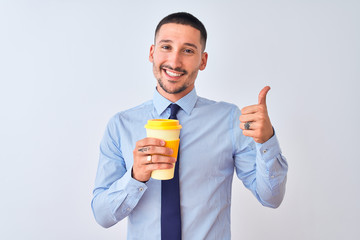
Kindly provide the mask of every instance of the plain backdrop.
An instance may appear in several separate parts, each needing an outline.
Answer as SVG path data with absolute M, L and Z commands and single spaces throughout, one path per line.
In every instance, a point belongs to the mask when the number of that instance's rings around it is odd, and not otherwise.
M 99 144 L 107 122 L 115 113 L 137 105 L 151 98 L 156 85 L 148 55 L 156 24 L 165 16 L 173 12 L 187 11 L 198 17 L 208 29 L 208 66 L 198 77 L 196 87 L 198 94 L 206 98 L 234 103 L 241 107 L 257 103 L 258 92 L 266 85 L 273 87 L 268 96 L 268 110 L 283 151 L 289 162 L 287 190 L 283 204 L 276 210 L 262 207 L 238 179 L 234 178 L 232 202 L 232 239 L 300 239 L 359 239 L 360 195 L 359 155 L 360 113 L 359 109 L 360 51 L 360 1 L 352 0 L 190 1 L 40 0 L 19 1 L 15 0 L 0 0 L 0 239 L 71 239 L 126 239 L 126 220 L 108 229 L 104 229 L 95 223 L 90 206 L 99 153 Z

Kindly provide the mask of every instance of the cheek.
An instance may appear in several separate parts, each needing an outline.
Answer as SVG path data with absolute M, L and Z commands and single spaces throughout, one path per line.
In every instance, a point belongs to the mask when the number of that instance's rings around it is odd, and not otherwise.
M 155 75 L 159 75 L 160 74 L 160 70 L 158 65 L 154 63 L 156 62 L 153 62 L 153 63 L 153 72 Z
M 194 67 L 195 65 L 194 69 L 201 70 L 203 63 L 202 59 L 200 58 L 198 58 L 194 60 L 192 64 L 193 64 Z
M 162 62 L 166 60 L 166 56 L 162 53 L 157 51 L 155 51 L 153 55 L 153 61 L 156 62 Z
M 196 79 L 198 74 L 198 70 L 193 70 L 195 71 L 191 72 L 190 77 L 191 81 L 194 82 L 195 82 L 195 78 Z

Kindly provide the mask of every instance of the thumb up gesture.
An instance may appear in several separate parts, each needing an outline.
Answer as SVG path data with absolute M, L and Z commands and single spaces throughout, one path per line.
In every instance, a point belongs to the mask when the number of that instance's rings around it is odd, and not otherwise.
M 240 123 L 240 127 L 243 131 L 243 135 L 248 136 L 253 138 L 255 142 L 259 143 L 263 143 L 270 139 L 274 134 L 272 126 L 270 119 L 268 115 L 266 101 L 266 96 L 271 87 L 267 86 L 260 91 L 258 98 L 258 104 L 245 107 L 241 110 Z

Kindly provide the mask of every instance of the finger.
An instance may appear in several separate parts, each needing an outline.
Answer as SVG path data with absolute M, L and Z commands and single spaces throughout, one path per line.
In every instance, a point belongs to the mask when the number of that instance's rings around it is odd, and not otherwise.
M 176 158 L 170 156 L 158 155 L 151 155 L 151 161 L 148 160 L 148 157 L 145 158 L 145 164 L 164 164 L 162 163 L 169 164 L 174 164 L 176 162 Z
M 267 94 L 270 89 L 270 87 L 268 86 L 264 87 L 260 92 L 258 98 L 258 104 L 266 105 L 266 98 Z
M 150 138 L 148 137 L 143 139 L 142 139 L 136 142 L 136 148 L 140 148 L 146 146 L 165 146 L 165 141 L 161 139 L 154 138 Z
M 244 130 L 242 131 L 244 136 L 250 137 L 254 139 L 254 141 L 258 143 L 262 143 L 266 142 L 269 138 L 264 137 L 263 133 L 262 135 L 257 129 L 255 130 Z
M 240 122 L 244 123 L 248 122 L 252 122 L 256 121 L 257 117 L 257 115 L 255 114 L 247 114 L 243 115 L 239 115 L 241 116 L 239 118 Z
M 248 130 L 247 128 L 246 130 L 245 126 L 246 122 L 241 122 L 243 123 L 239 123 L 241 124 L 239 125 L 242 130 L 245 131 L 253 131 L 257 129 L 259 125 L 255 122 L 249 122 L 250 125 Z
M 170 169 L 174 167 L 174 164 L 172 163 L 159 163 L 155 164 L 147 164 L 145 167 L 146 171 L 153 172 L 151 171 L 165 169 Z
M 146 156 L 149 155 L 171 155 L 173 154 L 173 150 L 172 149 L 167 147 L 151 146 L 143 146 L 145 147 L 141 147 L 137 148 L 137 154 L 146 155 Z
M 257 105 L 250 105 L 252 106 L 247 106 L 243 108 L 242 107 L 241 114 L 243 115 L 247 114 L 251 114 L 255 113 L 259 111 L 259 106 Z
M 254 138 L 255 141 L 255 137 L 257 139 L 260 137 L 258 129 L 257 130 L 254 126 L 250 126 L 250 129 L 248 130 L 245 129 L 244 131 L 244 128 L 242 132 L 244 136 L 250 137 Z

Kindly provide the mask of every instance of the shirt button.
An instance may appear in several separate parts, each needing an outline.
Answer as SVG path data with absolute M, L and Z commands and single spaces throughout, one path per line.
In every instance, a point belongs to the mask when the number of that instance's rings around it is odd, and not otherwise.
M 141 192 L 144 190 L 143 187 L 140 187 L 139 190 Z
M 266 153 L 267 151 L 267 149 L 265 149 L 264 148 L 263 153 Z
M 271 178 L 274 178 L 276 176 L 272 175 Z

